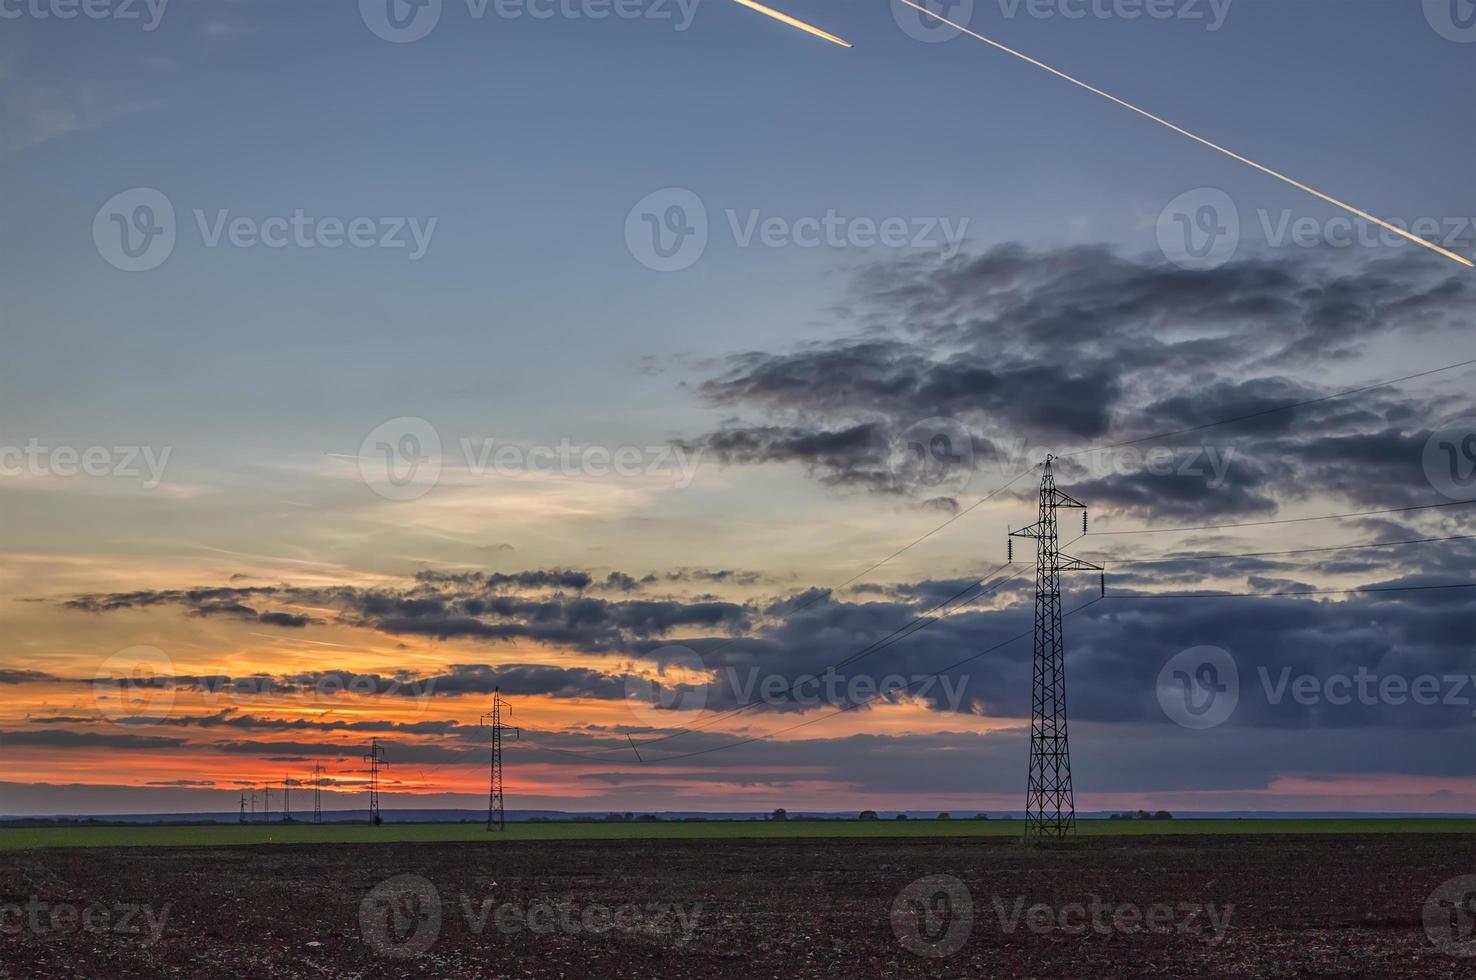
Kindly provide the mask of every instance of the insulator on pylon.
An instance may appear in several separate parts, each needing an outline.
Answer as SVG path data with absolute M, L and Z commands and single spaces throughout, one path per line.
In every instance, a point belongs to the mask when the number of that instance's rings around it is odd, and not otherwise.
M 1105 598 L 1105 571 L 1103 571 L 1100 576 L 1100 593 L 1101 597 Z
M 1012 563 L 1013 559 L 1013 539 L 1007 539 L 1007 553 L 1008 557 L 1007 560 Z
M 1084 536 L 1088 531 L 1088 515 L 1087 511 L 1083 510 L 1082 532 Z

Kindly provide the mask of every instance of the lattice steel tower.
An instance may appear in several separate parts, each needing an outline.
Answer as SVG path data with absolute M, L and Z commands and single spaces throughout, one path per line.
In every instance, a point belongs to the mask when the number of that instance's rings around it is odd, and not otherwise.
M 482 716 L 484 720 L 490 719 L 491 739 L 489 802 L 487 825 L 489 831 L 495 828 L 500 831 L 505 829 L 502 748 L 504 732 L 510 732 L 516 741 L 520 736 L 519 728 L 505 725 L 502 720 L 504 711 L 509 718 L 512 713 L 511 705 L 500 697 L 500 688 L 494 688 L 492 710 Z
M 1056 512 L 1059 507 L 1083 509 L 1083 535 L 1086 530 L 1085 506 L 1055 486 L 1050 455 L 1046 458 L 1039 495 L 1039 519 L 1034 525 L 1009 533 L 1011 537 L 1033 538 L 1037 543 L 1033 686 L 1029 780 L 1026 817 L 1026 839 L 1061 839 L 1074 832 L 1075 820 L 1067 720 L 1060 580 L 1061 571 L 1102 570 L 1100 566 L 1060 553 Z
M 370 787 L 369 818 L 371 824 L 378 825 L 382 823 L 380 808 L 379 771 L 384 763 L 384 750 L 375 737 L 371 740 L 371 749 L 363 758 L 370 763 Z

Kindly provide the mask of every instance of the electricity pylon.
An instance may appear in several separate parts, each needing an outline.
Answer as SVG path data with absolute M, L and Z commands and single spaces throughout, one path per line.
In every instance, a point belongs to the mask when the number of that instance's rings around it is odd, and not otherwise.
M 290 822 L 290 784 L 288 775 L 284 774 L 283 789 L 283 808 L 282 823 Z
M 487 825 L 489 831 L 495 828 L 500 831 L 505 829 L 502 748 L 504 730 L 511 732 L 516 741 L 521 734 L 518 728 L 502 724 L 503 711 L 510 717 L 512 713 L 511 705 L 500 696 L 500 688 L 495 688 L 491 712 L 483 715 L 482 720 L 490 719 L 491 735 L 491 748 L 489 784 L 489 802 Z
M 243 824 L 247 822 L 246 809 L 246 795 L 243 790 L 240 795 L 240 811 L 239 822 Z
M 1051 455 L 1046 458 L 1040 490 L 1038 522 L 1009 534 L 1013 537 L 1032 538 L 1037 541 L 1036 586 L 1029 786 L 1027 791 L 1026 840 L 1062 839 L 1076 830 L 1067 721 L 1064 656 L 1060 594 L 1060 572 L 1097 570 L 1104 578 L 1103 567 L 1060 553 L 1056 512 L 1059 507 L 1083 510 L 1083 534 L 1086 530 L 1086 506 L 1056 487 L 1051 469 Z
M 371 749 L 363 758 L 370 763 L 370 787 L 369 818 L 371 824 L 378 825 L 382 823 L 380 808 L 379 770 L 384 763 L 384 750 L 376 737 L 371 740 Z
M 314 823 L 321 823 L 322 819 L 321 796 L 322 772 L 320 763 L 315 763 L 314 778 Z

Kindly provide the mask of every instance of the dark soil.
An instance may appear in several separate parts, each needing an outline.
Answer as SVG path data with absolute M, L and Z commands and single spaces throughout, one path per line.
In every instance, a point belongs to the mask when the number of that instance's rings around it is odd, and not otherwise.
M 0 854 L 0 977 L 346 978 L 811 978 L 980 977 L 995 978 L 1474 978 L 1476 959 L 1430 937 L 1421 915 L 1434 889 L 1453 878 L 1476 873 L 1476 842 L 1464 835 L 1093 838 L 1050 850 L 997 839 L 551 842 L 282 846 L 246 848 L 60 849 Z M 973 915 L 956 887 L 951 903 L 909 883 L 937 874 L 962 880 Z M 168 910 L 157 942 L 149 929 Z M 1202 910 L 1214 905 L 1222 934 Z

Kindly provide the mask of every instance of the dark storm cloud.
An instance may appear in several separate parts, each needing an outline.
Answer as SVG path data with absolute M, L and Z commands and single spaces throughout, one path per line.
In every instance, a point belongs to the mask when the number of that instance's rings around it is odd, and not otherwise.
M 580 591 L 588 589 L 594 580 L 588 572 L 560 569 L 547 570 L 528 570 L 512 573 L 487 572 L 448 573 L 428 570 L 417 574 L 419 580 L 434 584 L 480 585 L 490 591 L 497 591 L 509 587 L 524 589 L 565 589 Z
M 684 442 L 727 464 L 796 463 L 824 485 L 950 503 L 908 460 L 914 431 L 943 418 L 960 427 L 973 451 L 971 493 L 989 491 L 1048 451 L 1129 440 L 1249 415 L 1235 425 L 1182 434 L 1164 445 L 1190 455 L 1212 448 L 1234 460 L 1224 480 L 1144 470 L 1140 447 L 1081 462 L 1097 504 L 1113 512 L 1146 516 L 1148 499 L 1162 501 L 1154 512 L 1168 518 L 1262 514 L 1313 486 L 1360 502 L 1404 502 L 1430 491 L 1419 456 L 1435 420 L 1472 404 L 1380 389 L 1283 413 L 1266 410 L 1327 395 L 1334 387 L 1296 377 L 1354 357 L 1375 337 L 1410 337 L 1472 324 L 1475 292 L 1467 279 L 1407 255 L 1355 264 L 1316 256 L 1245 259 L 1211 271 L 1187 271 L 1125 258 L 1099 246 L 1037 251 L 1003 245 L 975 257 L 909 258 L 873 266 L 858 277 L 852 297 L 840 311 L 850 335 L 790 352 L 739 352 L 694 389 L 708 402 L 738 413 L 716 430 Z
M 237 713 L 234 708 L 205 715 L 172 714 L 164 715 L 135 715 L 110 720 L 111 724 L 134 727 L 172 727 L 210 729 L 223 728 L 257 732 L 289 732 L 293 731 L 399 733 L 413 735 L 450 735 L 457 729 L 460 723 L 454 720 L 410 722 L 399 722 L 375 720 L 349 720 L 264 717 Z M 88 724 L 98 719 L 76 716 L 44 716 L 27 719 L 34 724 Z
M 488 594 L 478 586 L 419 580 L 403 589 L 281 589 L 277 596 L 342 610 L 344 621 L 389 634 L 415 632 L 472 638 L 533 637 L 610 660 L 600 668 L 533 664 L 457 664 L 435 674 L 409 672 L 374 674 L 328 669 L 276 676 L 199 676 L 149 681 L 227 693 L 446 697 L 483 696 L 495 689 L 518 695 L 624 701 L 683 647 L 692 650 L 710 676 L 702 691 L 707 708 L 723 710 L 759 702 L 752 710 L 794 712 L 822 705 L 844 706 L 883 687 L 886 700 L 915 695 L 936 711 L 1016 717 L 1028 714 L 1031 680 L 1028 635 L 1033 623 L 1031 567 L 1016 564 L 976 591 L 967 577 L 929 580 L 834 594 L 818 588 L 754 599 L 744 606 L 702 599 L 612 600 L 588 596 Z M 1107 600 L 1086 608 L 1067 622 L 1073 716 L 1098 722 L 1168 723 L 1154 695 L 1157 674 L 1172 655 L 1208 643 L 1244 656 L 1247 678 L 1288 665 L 1315 677 L 1360 668 L 1440 673 L 1476 672 L 1468 624 L 1476 614 L 1476 598 L 1461 592 L 1390 592 L 1337 598 Z M 1108 586 L 1114 596 L 1152 589 L 1285 591 L 1305 589 L 1333 573 L 1360 573 L 1356 584 L 1403 586 L 1466 581 L 1476 552 L 1476 541 L 1454 541 L 1283 557 L 1227 553 L 1234 540 L 1193 542 L 1161 561 L 1111 565 L 1111 558 L 1153 555 L 1153 544 L 1099 538 L 1076 552 L 1109 561 Z M 1419 710 L 1382 705 L 1320 706 L 1316 718 L 1326 724 L 1447 727 L 1469 717 L 1471 708 Z M 1248 703 L 1238 723 L 1295 729 L 1311 721 L 1292 704 L 1254 706 Z M 788 696 L 788 688 L 847 659 L 828 695 L 802 688 L 803 698 Z M 1097 576 L 1067 576 L 1070 604 L 1095 598 Z M 1370 521 L 1368 542 L 1415 535 L 1409 525 Z M 948 598 L 956 600 L 946 615 L 914 633 L 906 628 Z M 249 728 L 249 716 L 221 715 L 199 725 Z M 77 607 L 117 605 L 102 595 L 72 604 Z M 315 730 L 371 731 L 330 722 Z
M 615 600 L 582 594 L 519 594 L 502 591 L 509 583 L 499 579 L 492 591 L 487 586 L 488 577 L 473 573 L 419 573 L 414 586 L 401 590 L 342 587 L 302 588 L 283 586 L 239 590 L 243 598 L 269 596 L 274 602 L 338 609 L 340 622 L 393 634 L 430 636 L 440 639 L 466 637 L 491 641 L 524 639 L 596 652 L 637 652 L 651 648 L 661 638 L 681 628 L 738 632 L 749 625 L 750 611 L 742 604 L 701 597 L 692 600 L 620 598 Z M 231 588 L 84 595 L 65 600 L 65 607 L 99 613 L 124 609 L 178 606 L 192 614 L 238 604 Z M 590 579 L 587 574 L 558 571 L 521 574 L 534 585 Z M 613 579 L 616 591 L 626 591 L 623 581 Z M 298 683 L 315 684 L 320 678 L 303 677 Z M 215 677 L 208 680 L 221 687 L 227 680 Z
M 642 584 L 648 585 L 663 581 L 675 583 L 696 583 L 754 585 L 768 580 L 768 576 L 758 572 L 726 569 L 680 568 L 663 574 L 649 573 L 640 580 Z
M 619 700 L 626 698 L 624 675 L 607 673 L 586 668 L 570 668 L 537 664 L 507 664 L 495 666 L 477 664 L 473 665 L 454 665 L 447 673 L 428 678 L 427 683 L 439 694 L 448 696 L 489 694 L 498 689 L 510 696 L 524 695 L 563 698 L 585 698 Z
M 288 628 L 302 628 L 317 621 L 307 615 L 278 611 L 260 611 L 242 600 L 271 596 L 279 590 L 271 587 L 224 587 L 207 589 L 147 591 L 76 597 L 66 603 L 69 607 L 90 612 L 107 612 L 169 604 L 188 606 L 191 615 L 199 617 L 225 617 Z
M 53 675 L 39 671 L 24 669 L 0 669 L 0 684 L 17 684 L 53 681 L 58 679 Z
M 186 744 L 185 739 L 127 734 L 81 733 L 58 729 L 44 729 L 31 731 L 0 731 L 0 745 L 17 747 L 21 746 L 65 749 L 72 748 L 91 748 L 156 750 L 176 748 Z

